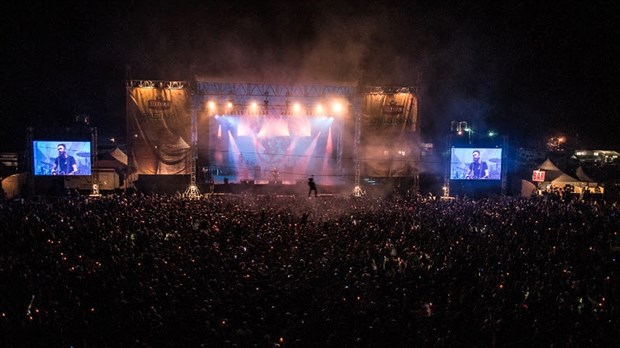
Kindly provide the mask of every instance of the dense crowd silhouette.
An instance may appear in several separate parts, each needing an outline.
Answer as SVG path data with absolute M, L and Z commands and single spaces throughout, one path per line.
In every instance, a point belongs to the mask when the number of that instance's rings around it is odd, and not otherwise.
M 40 346 L 77 347 L 201 347 L 429 347 L 433 346 L 502 347 L 545 346 L 549 347 L 612 346 L 620 339 L 618 248 L 620 237 L 620 209 L 612 203 L 560 199 L 552 196 L 527 199 L 507 197 L 445 200 L 419 196 L 381 198 L 361 197 L 289 197 L 232 195 L 193 199 L 171 196 L 135 194 L 86 197 L 23 199 L 0 202 L 0 345 L 4 347 Z

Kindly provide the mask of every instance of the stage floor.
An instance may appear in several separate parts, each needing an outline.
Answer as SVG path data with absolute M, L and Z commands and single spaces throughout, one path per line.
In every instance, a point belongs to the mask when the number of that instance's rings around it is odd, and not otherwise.
M 235 183 L 223 184 L 215 184 L 212 188 L 209 184 L 201 183 L 197 184 L 199 191 L 204 194 L 210 193 L 217 194 L 245 194 L 268 195 L 284 195 L 307 196 L 309 189 L 307 183 L 288 183 L 282 182 L 280 183 L 260 182 Z M 347 185 L 328 185 L 318 185 L 318 189 L 319 195 L 328 195 L 347 194 L 352 192 L 352 188 Z

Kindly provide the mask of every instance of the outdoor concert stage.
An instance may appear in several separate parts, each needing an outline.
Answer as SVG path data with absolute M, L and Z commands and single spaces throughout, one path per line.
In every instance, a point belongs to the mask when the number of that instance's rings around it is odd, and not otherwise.
M 218 191 L 245 192 L 263 192 L 278 191 L 307 193 L 307 179 L 314 176 L 321 192 L 349 192 L 365 178 L 416 178 L 419 171 L 418 96 L 414 87 L 362 87 L 354 85 L 239 83 L 198 79 L 194 81 L 167 81 L 133 80 L 127 84 L 128 182 L 141 191 L 160 191 L 173 192 L 194 182 L 203 193 L 209 191 L 206 182 L 213 180 Z M 189 182 L 178 183 L 177 175 L 189 175 Z

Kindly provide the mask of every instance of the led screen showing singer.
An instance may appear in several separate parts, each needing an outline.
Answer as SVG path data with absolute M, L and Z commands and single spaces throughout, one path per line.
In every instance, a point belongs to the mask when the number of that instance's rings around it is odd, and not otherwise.
M 450 165 L 450 180 L 501 180 L 502 152 L 502 148 L 456 148 L 451 148 Z
M 33 168 L 35 176 L 63 176 L 67 175 L 78 176 L 90 176 L 92 172 L 91 163 L 91 142 L 87 141 L 70 141 L 60 140 L 56 141 L 42 140 L 35 140 L 32 145 L 33 147 Z

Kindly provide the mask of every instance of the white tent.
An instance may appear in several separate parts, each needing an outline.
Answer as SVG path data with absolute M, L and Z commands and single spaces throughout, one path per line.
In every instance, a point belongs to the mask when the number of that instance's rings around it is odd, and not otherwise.
M 561 169 L 556 166 L 548 157 L 538 168 L 541 170 L 550 171 L 556 171 L 561 172 Z
M 528 198 L 535 194 L 537 188 L 535 184 L 529 181 L 525 180 L 521 180 L 521 197 L 526 197 Z
M 538 165 L 538 169 L 543 170 L 545 173 L 545 181 L 551 181 L 559 177 L 563 174 L 564 174 L 562 170 L 555 165 L 548 157 L 539 167 Z
M 128 157 L 120 148 L 116 147 L 112 151 L 101 153 L 96 166 L 100 169 L 105 168 L 114 168 L 118 169 L 125 168 L 128 163 Z
M 551 181 L 551 183 L 557 186 L 557 184 L 565 184 L 563 185 L 570 184 L 578 184 L 583 183 L 578 179 L 576 179 L 569 175 L 564 173 L 563 172 L 560 176 L 555 179 Z
M 128 161 L 128 157 L 127 156 L 122 150 L 117 147 L 111 152 L 110 151 L 110 155 L 119 162 L 124 165 L 127 165 Z

